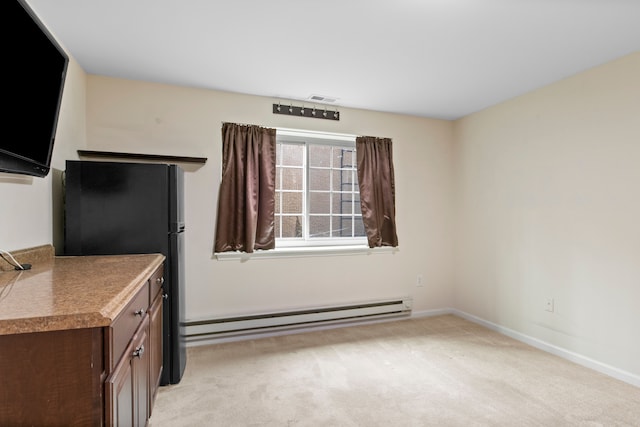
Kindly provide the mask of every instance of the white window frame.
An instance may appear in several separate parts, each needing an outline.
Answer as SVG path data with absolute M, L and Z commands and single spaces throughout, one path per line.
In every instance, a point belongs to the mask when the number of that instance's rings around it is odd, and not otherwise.
M 352 135 L 322 132 L 296 130 L 295 129 L 276 129 L 276 141 L 281 143 L 326 145 L 335 146 L 342 146 L 355 149 L 355 144 L 356 136 Z M 366 236 L 346 238 L 329 238 L 325 239 L 319 238 L 276 238 L 276 250 L 283 249 L 303 248 L 308 249 L 318 248 L 322 249 L 341 248 L 368 248 L 368 244 Z M 308 234 L 309 226 L 309 207 L 310 199 L 306 197 L 310 190 L 308 188 L 310 169 L 308 165 L 308 151 L 306 151 L 307 155 L 304 160 L 303 165 L 304 170 L 303 177 L 304 200 L 302 215 L 305 222 L 304 231 Z

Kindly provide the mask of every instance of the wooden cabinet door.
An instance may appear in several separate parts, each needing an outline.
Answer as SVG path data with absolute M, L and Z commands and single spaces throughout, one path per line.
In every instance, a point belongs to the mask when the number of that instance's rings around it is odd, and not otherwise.
M 149 326 L 149 320 L 147 316 L 127 347 L 122 358 L 105 383 L 107 397 L 106 401 L 107 425 L 114 426 L 145 426 L 149 417 L 149 338 L 148 330 Z
M 163 297 L 162 292 L 158 293 L 149 310 L 150 326 L 149 346 L 150 354 L 150 391 L 149 416 L 151 416 L 154 402 L 160 383 L 163 366 L 163 322 L 162 311 Z
M 147 425 L 147 421 L 150 416 L 149 410 L 150 394 L 150 358 L 151 350 L 149 344 L 149 320 L 148 315 L 138 333 L 137 345 L 132 354 L 133 385 L 134 395 L 134 426 L 139 426 L 143 427 Z
M 132 357 L 125 355 L 117 366 L 113 373 L 107 380 L 105 385 L 107 397 L 106 401 L 107 419 L 107 425 L 116 427 L 133 425 L 134 415 L 133 372 Z

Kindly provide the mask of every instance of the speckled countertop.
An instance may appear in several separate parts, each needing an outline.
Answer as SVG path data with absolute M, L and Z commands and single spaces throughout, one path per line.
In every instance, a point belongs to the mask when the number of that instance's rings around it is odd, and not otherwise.
M 68 257 L 55 257 L 35 263 L 30 271 L 0 271 L 0 335 L 93 327 L 108 326 L 140 288 L 144 282 L 164 260 L 164 256 L 160 254 L 138 255 L 86 256 Z

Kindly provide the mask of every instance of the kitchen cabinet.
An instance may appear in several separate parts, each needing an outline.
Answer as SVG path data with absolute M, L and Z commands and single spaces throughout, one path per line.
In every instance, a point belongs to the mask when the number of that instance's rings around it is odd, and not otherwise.
M 164 256 L 154 254 L 82 257 L 60 257 L 33 267 L 29 272 L 0 272 L 0 376 L 2 383 L 0 390 L 0 425 L 21 426 L 60 426 L 145 426 L 149 419 L 158 387 L 162 366 L 162 277 Z
M 149 347 L 150 379 L 149 391 L 150 395 L 149 404 L 149 417 L 151 416 L 156 396 L 160 386 L 163 367 L 163 305 L 166 295 L 162 286 L 164 279 L 162 276 L 162 270 L 158 270 L 150 280 L 151 291 L 150 298 L 152 302 L 149 311 Z
M 150 278 L 147 285 L 141 289 L 114 322 L 111 328 L 115 350 L 113 360 L 117 361 L 112 373 L 106 382 L 107 418 L 111 425 L 131 426 L 144 426 L 150 416 L 158 389 L 162 372 L 162 306 L 164 293 L 162 287 L 164 280 L 162 274 L 163 270 L 159 268 Z M 119 350 L 125 340 L 127 343 L 125 348 L 121 353 Z M 135 330 L 130 340 L 126 340 L 131 335 L 131 330 Z
M 107 380 L 106 384 L 107 396 L 107 418 L 109 425 L 120 426 L 144 426 L 149 416 L 149 402 L 150 394 L 149 381 L 150 375 L 149 350 L 149 321 L 148 316 L 142 323 L 140 328 L 133 337 L 112 374 Z

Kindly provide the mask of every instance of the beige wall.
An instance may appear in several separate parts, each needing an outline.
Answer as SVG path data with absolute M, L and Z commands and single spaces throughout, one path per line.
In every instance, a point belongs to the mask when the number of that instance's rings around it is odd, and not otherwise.
M 0 174 L 0 249 L 11 250 L 61 241 L 61 183 L 65 159 L 75 159 L 78 148 L 209 157 L 204 166 L 186 166 L 187 228 L 187 318 L 194 319 L 407 295 L 413 295 L 416 313 L 451 307 L 629 373 L 640 376 L 640 341 L 636 340 L 640 316 L 640 240 L 638 187 L 640 172 L 640 54 L 636 53 L 457 121 L 450 122 L 341 108 L 342 119 L 338 122 L 272 115 L 272 99 L 85 75 L 75 62 L 71 63 L 54 152 L 52 174 L 43 179 Z M 220 126 L 225 121 L 393 138 L 396 170 L 399 252 L 380 255 L 220 262 L 212 258 L 217 190 L 220 172 Z M 546 298 L 555 299 L 555 313 L 543 311 Z M 424 274 L 425 287 L 415 287 L 416 274 Z
M 275 99 L 91 76 L 88 80 L 87 121 L 89 149 L 207 157 L 208 161 L 202 166 L 186 166 L 186 317 L 190 320 L 396 297 L 413 296 L 416 311 L 449 307 L 451 303 L 451 164 L 452 122 L 341 108 L 341 121 L 334 121 L 274 115 L 271 109 Z M 212 257 L 221 157 L 221 122 L 251 123 L 265 126 L 391 137 L 394 142 L 394 157 L 396 168 L 398 234 L 400 243 L 399 252 L 386 254 L 283 259 L 253 259 L 246 262 L 217 260 Z M 416 287 L 416 274 L 424 274 L 425 287 Z
M 65 160 L 76 156 L 76 150 L 85 144 L 85 73 L 72 58 L 67 73 L 61 107 L 61 114 L 58 122 L 50 173 L 43 178 L 0 173 L 0 249 L 9 251 L 52 243 L 56 247 L 62 244 L 62 175 Z
M 472 115 L 456 122 L 454 149 L 456 232 L 454 306 L 463 311 L 535 338 L 640 376 L 640 340 L 638 334 L 640 313 L 640 52 L 623 58 Z M 545 311 L 546 298 L 555 299 L 555 313 Z

